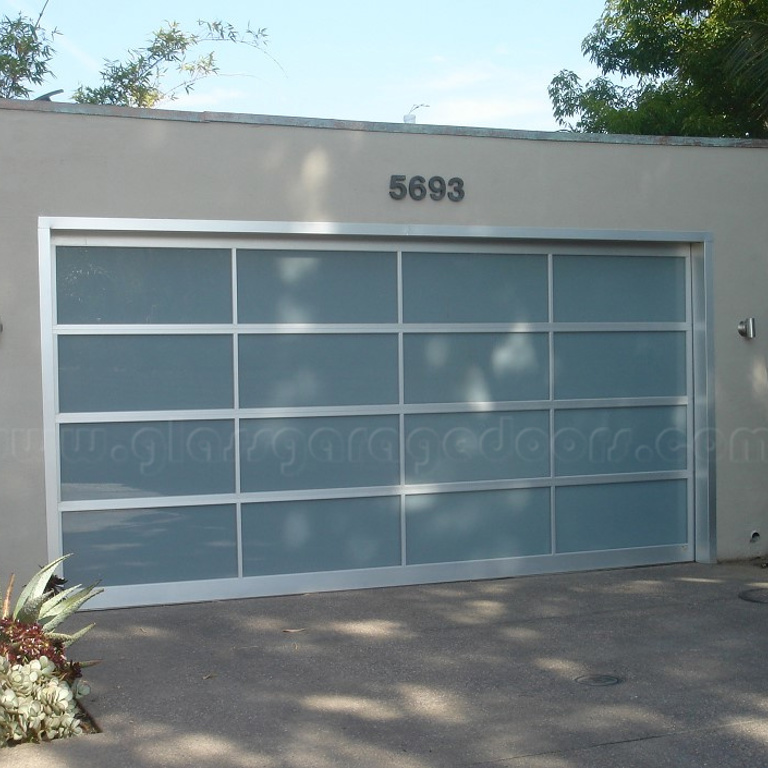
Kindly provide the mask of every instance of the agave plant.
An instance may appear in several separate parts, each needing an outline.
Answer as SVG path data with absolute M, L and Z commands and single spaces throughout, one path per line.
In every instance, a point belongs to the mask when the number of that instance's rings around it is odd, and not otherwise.
M 89 599 L 102 591 L 95 584 L 84 588 L 79 585 L 68 589 L 61 589 L 62 580 L 54 577 L 55 568 L 70 555 L 66 555 L 55 560 L 37 572 L 22 591 L 12 611 L 11 598 L 14 580 L 12 575 L 3 603 L 0 621 L 0 656 L 4 657 L 12 664 L 25 664 L 45 657 L 55 666 L 61 679 L 73 685 L 81 675 L 81 668 L 95 662 L 78 663 L 67 659 L 66 648 L 87 633 L 94 625 L 89 625 L 70 635 L 54 631 L 60 624 L 74 613 Z
M 20 593 L 12 613 L 10 609 L 11 596 L 13 585 L 13 577 L 9 585 L 3 605 L 2 619 L 11 619 L 20 624 L 37 624 L 50 640 L 62 643 L 65 648 L 69 646 L 88 632 L 94 625 L 93 623 L 72 634 L 59 633 L 54 631 L 59 625 L 77 611 L 85 602 L 103 591 L 96 583 L 86 587 L 78 585 L 65 589 L 50 588 L 49 584 L 57 567 L 71 555 L 68 554 L 56 559 L 38 571 Z

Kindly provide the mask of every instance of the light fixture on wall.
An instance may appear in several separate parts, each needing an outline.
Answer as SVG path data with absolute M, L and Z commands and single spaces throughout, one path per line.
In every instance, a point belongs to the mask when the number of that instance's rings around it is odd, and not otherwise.
M 748 317 L 738 323 L 737 329 L 739 334 L 746 339 L 754 339 L 756 335 L 755 321 L 755 317 Z

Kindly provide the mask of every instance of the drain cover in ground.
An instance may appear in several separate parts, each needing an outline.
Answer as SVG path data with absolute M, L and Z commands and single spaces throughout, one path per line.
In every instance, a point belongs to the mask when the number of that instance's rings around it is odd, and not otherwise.
M 768 589 L 764 588 L 756 588 L 745 590 L 739 593 L 738 597 L 749 602 L 764 603 L 768 603 Z
M 597 674 L 595 675 L 587 675 L 576 678 L 576 682 L 584 685 L 595 686 L 608 686 L 617 684 L 622 681 L 616 676 L 604 674 Z

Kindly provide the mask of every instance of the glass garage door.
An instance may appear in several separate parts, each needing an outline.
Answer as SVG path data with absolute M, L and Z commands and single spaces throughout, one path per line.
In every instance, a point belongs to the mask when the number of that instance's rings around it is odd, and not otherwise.
M 234 247 L 99 245 L 58 245 L 55 250 L 55 301 L 57 530 L 63 552 L 74 552 L 64 574 L 74 583 L 102 580 L 105 604 L 126 604 L 436 581 L 692 559 L 691 340 L 688 258 L 659 248 L 623 254 L 614 250 L 522 252 L 492 244 L 472 248 L 341 242 Z

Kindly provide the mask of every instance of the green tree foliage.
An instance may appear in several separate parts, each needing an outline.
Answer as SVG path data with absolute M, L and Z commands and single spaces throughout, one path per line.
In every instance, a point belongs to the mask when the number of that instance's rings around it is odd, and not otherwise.
M 181 92 L 189 92 L 200 80 L 221 73 L 214 50 L 198 54 L 201 48 L 222 43 L 246 45 L 265 53 L 267 34 L 265 28 L 254 30 L 248 27 L 242 32 L 227 22 L 200 20 L 196 31 L 185 31 L 177 22 L 168 22 L 155 31 L 145 46 L 130 50 L 124 60 L 107 60 L 100 74 L 102 82 L 94 87 L 79 85 L 72 97 L 75 102 L 140 107 L 153 107 L 164 101 L 173 100 Z M 42 16 L 48 4 L 47 0 L 36 20 L 21 14 L 14 18 L 4 16 L 0 21 L 0 98 L 30 98 L 33 86 L 40 86 L 51 73 L 50 64 L 55 53 L 52 44 L 56 29 L 49 33 L 41 25 Z
M 602 70 L 602 76 L 583 84 L 574 72 L 563 70 L 553 79 L 548 90 L 557 122 L 569 130 L 581 132 L 768 138 L 768 0 L 607 0 L 604 12 L 582 44 L 582 52 Z M 619 83 L 607 76 L 619 76 Z
M 47 1 L 36 21 L 21 14 L 15 18 L 3 17 L 0 21 L 0 98 L 28 98 L 31 94 L 31 86 L 40 86 L 50 72 L 49 64 L 54 52 L 51 46 L 53 32 L 49 35 L 40 25 L 41 17 L 47 5 Z
M 743 79 L 750 90 L 750 95 L 756 103 L 759 116 L 768 122 L 768 21 L 753 21 L 741 25 L 745 32 L 744 36 L 738 40 L 731 52 L 728 64 L 735 76 Z
M 189 92 L 197 82 L 220 72 L 213 50 L 191 59 L 191 51 L 208 42 L 227 42 L 247 45 L 262 50 L 266 40 L 266 30 L 247 30 L 242 34 L 231 25 L 220 21 L 208 22 L 200 20 L 198 24 L 201 32 L 194 33 L 186 32 L 174 21 L 158 29 L 146 47 L 129 51 L 126 61 L 107 61 L 101 73 L 102 83 L 96 87 L 79 87 L 74 94 L 75 102 L 141 107 L 153 107 L 162 101 L 172 100 L 179 91 Z M 175 84 L 167 85 L 169 73 L 174 69 L 177 76 Z

